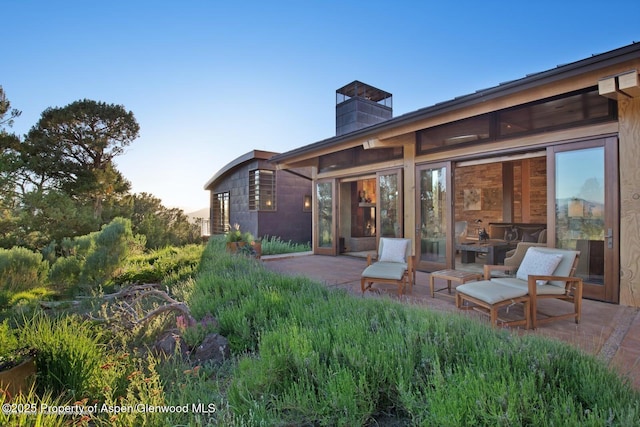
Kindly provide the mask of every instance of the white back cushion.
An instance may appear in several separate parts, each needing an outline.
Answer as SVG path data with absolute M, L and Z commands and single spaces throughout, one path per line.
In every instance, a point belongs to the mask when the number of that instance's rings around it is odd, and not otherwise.
M 401 239 L 381 238 L 381 252 L 378 261 L 383 262 L 392 262 L 405 263 L 406 261 L 405 254 L 406 256 L 408 242 L 410 242 L 406 239 Z
M 528 249 L 522 262 L 516 273 L 516 278 L 526 281 L 528 281 L 528 275 L 552 275 L 562 260 L 562 254 L 546 253 L 542 251 L 538 251 L 534 246 Z M 548 282 L 545 280 L 538 280 L 536 285 L 543 285 Z

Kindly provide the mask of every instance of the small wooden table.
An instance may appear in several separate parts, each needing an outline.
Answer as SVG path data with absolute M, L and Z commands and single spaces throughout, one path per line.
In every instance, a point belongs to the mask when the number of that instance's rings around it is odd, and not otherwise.
M 448 289 L 449 294 L 451 294 L 451 281 L 455 282 L 459 284 L 464 284 L 468 282 L 480 280 L 483 276 L 483 274 L 451 269 L 446 269 L 433 272 L 430 275 L 430 289 L 432 298 L 434 298 L 434 293 L 441 290 Z M 440 279 L 447 280 L 447 287 L 435 290 L 435 279 Z

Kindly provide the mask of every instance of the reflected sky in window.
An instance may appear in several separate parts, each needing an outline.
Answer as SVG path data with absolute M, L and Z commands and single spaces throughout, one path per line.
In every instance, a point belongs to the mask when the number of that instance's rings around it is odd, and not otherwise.
M 588 149 L 558 153 L 556 157 L 556 198 L 559 200 L 570 198 L 577 198 L 596 203 L 604 203 L 604 149 L 600 147 Z

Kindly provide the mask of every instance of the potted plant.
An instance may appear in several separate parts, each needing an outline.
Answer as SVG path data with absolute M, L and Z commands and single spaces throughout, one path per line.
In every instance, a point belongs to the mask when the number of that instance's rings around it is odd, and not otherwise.
M 261 242 L 255 239 L 250 232 L 242 232 L 239 224 L 235 223 L 233 227 L 226 235 L 226 247 L 228 252 L 235 253 L 239 252 L 258 257 L 259 258 L 261 254 Z

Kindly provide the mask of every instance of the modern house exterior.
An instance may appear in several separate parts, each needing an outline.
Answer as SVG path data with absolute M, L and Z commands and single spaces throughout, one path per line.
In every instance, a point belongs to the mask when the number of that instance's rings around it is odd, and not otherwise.
M 577 248 L 582 252 L 579 273 L 585 281 L 585 297 L 640 308 L 640 42 L 626 46 L 395 117 L 382 117 L 366 126 L 351 128 L 338 121 L 345 103 L 357 99 L 364 104 L 386 104 L 391 94 L 357 82 L 375 93 L 337 90 L 336 129 L 345 128 L 347 132 L 271 157 L 278 171 L 310 167 L 313 184 L 313 249 L 316 254 L 336 255 L 345 250 L 374 249 L 380 236 L 411 237 L 419 269 L 426 271 L 464 267 L 456 256 L 456 224 L 468 223 L 467 235 L 471 238 L 484 228 L 494 239 L 544 242 L 549 247 Z
M 297 243 L 311 243 L 312 219 L 312 185 L 310 168 L 295 168 L 287 170 L 277 170 L 268 160 L 277 153 L 257 150 L 253 150 L 230 162 L 217 172 L 203 187 L 210 192 L 210 231 L 212 235 L 225 233 L 237 223 L 243 232 L 249 232 L 257 238 L 272 236 Z

